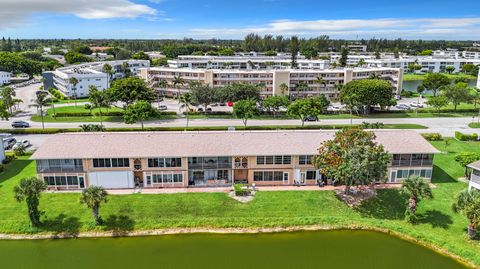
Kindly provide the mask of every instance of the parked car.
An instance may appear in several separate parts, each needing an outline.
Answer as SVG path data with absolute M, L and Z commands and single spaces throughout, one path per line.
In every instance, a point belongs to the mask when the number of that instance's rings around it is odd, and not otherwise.
M 397 109 L 402 110 L 407 110 L 412 109 L 407 105 L 403 104 L 399 104 L 395 106 Z
M 212 108 L 211 107 L 207 107 L 206 110 L 206 112 L 212 112 Z
M 306 117 L 305 117 L 304 121 L 311 122 L 318 121 L 318 117 L 316 116 L 311 115 Z
M 199 112 L 203 112 L 204 111 L 203 107 L 197 107 L 197 111 Z
M 219 106 L 226 106 L 226 103 L 222 103 L 224 102 L 220 103 L 219 102 Z
M 215 107 L 219 105 L 218 103 L 214 103 L 210 105 L 213 107 Z
M 22 121 L 14 121 L 11 126 L 14 128 L 26 128 L 30 127 L 30 124 L 28 122 Z
M 16 139 L 12 137 L 7 137 L 9 138 L 4 138 L 3 141 L 3 145 L 5 150 L 11 149 L 15 144 L 17 141 Z
M 22 141 L 17 141 L 13 147 L 11 148 L 14 150 L 19 147 L 23 146 L 25 148 L 29 147 L 31 145 L 29 141 L 27 140 L 20 140 Z
M 423 108 L 423 104 L 419 103 L 411 103 L 410 106 L 413 107 L 419 108 Z
M 160 105 L 159 108 L 159 110 L 163 111 L 168 109 L 169 108 L 165 105 Z

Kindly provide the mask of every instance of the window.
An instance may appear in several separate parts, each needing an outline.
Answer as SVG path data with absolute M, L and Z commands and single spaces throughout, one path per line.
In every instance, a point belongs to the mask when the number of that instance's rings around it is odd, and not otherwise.
M 299 165 L 310 165 L 312 164 L 312 160 L 313 156 L 311 155 L 300 155 L 299 158 Z
M 284 172 L 282 171 L 255 171 L 254 174 L 254 181 L 283 181 L 284 176 Z
M 315 180 L 316 178 L 316 171 L 306 171 L 306 179 L 309 180 Z
M 169 183 L 179 183 L 183 182 L 183 174 L 179 173 L 169 172 L 165 172 L 167 173 L 153 174 L 152 174 L 151 178 L 151 182 L 154 183 L 158 183 L 162 184 Z
M 50 186 L 77 186 L 79 185 L 79 181 L 77 176 L 44 176 L 43 178 L 45 183 Z M 83 180 L 83 177 L 80 178 Z
M 182 165 L 182 163 L 181 158 L 149 158 L 148 161 L 148 167 L 152 168 L 153 167 L 181 167 Z
M 93 167 L 98 168 L 120 167 L 129 167 L 129 159 L 127 158 L 111 158 L 113 159 L 107 158 L 96 158 L 98 159 L 93 159 Z
M 257 156 L 256 161 L 257 165 L 271 165 L 269 164 L 280 165 L 291 164 L 291 156 L 286 156 L 279 155 L 275 156 Z

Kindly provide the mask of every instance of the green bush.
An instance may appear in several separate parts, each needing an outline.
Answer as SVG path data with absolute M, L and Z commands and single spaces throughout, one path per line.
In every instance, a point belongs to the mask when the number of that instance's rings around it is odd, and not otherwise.
M 93 115 L 89 112 L 59 112 L 61 113 L 56 113 L 52 116 L 55 117 L 90 117 Z
M 23 146 L 20 146 L 16 147 L 13 151 L 16 157 L 17 156 L 21 156 L 25 155 L 26 151 L 25 147 Z
M 236 196 L 248 196 L 250 194 L 250 190 L 247 188 L 245 187 L 248 187 L 248 184 L 234 184 L 234 191 Z
M 109 112 L 102 111 L 102 116 L 123 116 L 124 114 L 124 112 L 122 111 L 107 111 Z M 99 116 L 101 114 L 98 111 L 94 113 L 95 116 Z
M 474 134 L 468 135 L 470 134 L 464 134 L 460 132 L 456 131 L 458 132 L 455 132 L 455 138 L 461 141 L 477 141 L 478 139 L 478 134 Z
M 427 140 L 430 141 L 439 141 L 443 139 L 442 135 L 439 133 L 425 133 L 421 135 Z

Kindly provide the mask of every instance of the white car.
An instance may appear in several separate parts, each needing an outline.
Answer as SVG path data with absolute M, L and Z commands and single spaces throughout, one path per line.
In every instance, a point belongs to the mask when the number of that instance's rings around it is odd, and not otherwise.
M 407 105 L 403 104 L 399 104 L 395 106 L 397 109 L 402 110 L 408 110 L 411 108 Z
M 413 107 L 419 108 L 423 108 L 423 104 L 419 103 L 411 103 L 410 106 Z
M 168 109 L 169 108 L 165 105 L 160 105 L 159 108 L 159 110 L 163 111 Z
M 17 141 L 17 143 L 11 148 L 14 150 L 19 147 L 23 146 L 25 148 L 29 147 L 31 145 L 29 141 L 27 140 L 19 140 L 21 141 Z

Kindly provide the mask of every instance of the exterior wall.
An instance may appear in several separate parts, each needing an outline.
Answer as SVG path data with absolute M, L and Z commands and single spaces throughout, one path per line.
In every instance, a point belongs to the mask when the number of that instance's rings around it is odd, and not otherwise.
M 0 86 L 7 85 L 5 84 L 10 84 L 11 82 L 11 78 L 12 74 L 8 72 L 6 72 L 0 71 Z
M 475 170 L 472 172 L 469 184 L 469 190 L 471 190 L 473 188 L 480 190 L 480 170 L 473 169 Z

